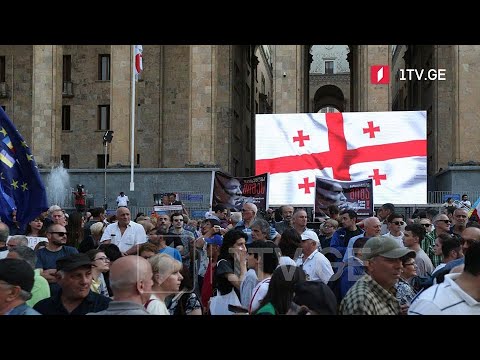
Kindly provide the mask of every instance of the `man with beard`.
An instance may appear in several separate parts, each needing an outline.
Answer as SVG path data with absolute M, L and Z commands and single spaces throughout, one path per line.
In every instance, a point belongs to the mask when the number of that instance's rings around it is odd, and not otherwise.
M 48 240 L 48 243 L 45 248 L 39 249 L 36 254 L 37 255 L 36 268 L 42 269 L 41 275 L 49 282 L 51 294 L 53 294 L 59 289 L 57 284 L 57 278 L 55 275 L 57 271 L 56 266 L 56 261 L 61 258 L 69 255 L 78 253 L 77 249 L 73 247 L 65 245 L 67 241 L 67 233 L 64 226 L 56 223 L 53 223 L 48 227 L 46 235 Z

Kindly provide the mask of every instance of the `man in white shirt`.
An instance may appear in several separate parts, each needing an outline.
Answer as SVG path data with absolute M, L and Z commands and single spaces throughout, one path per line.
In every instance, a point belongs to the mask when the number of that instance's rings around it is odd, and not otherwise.
M 468 251 L 465 255 L 465 265 L 464 270 L 461 274 L 455 273 L 445 275 L 445 281 L 439 284 L 434 285 L 423 292 L 414 300 L 409 309 L 408 314 L 411 315 L 480 315 L 480 242 L 473 242 L 469 247 Z
M 319 239 L 316 233 L 313 230 L 307 229 L 301 234 L 302 244 L 301 242 L 302 250 L 302 254 L 296 261 L 297 265 L 303 269 L 309 281 L 320 280 L 326 284 L 327 284 L 334 272 L 329 260 L 320 252 L 318 251 Z
M 124 192 L 120 192 L 120 194 L 117 198 L 116 202 L 118 207 L 127 207 L 129 202 L 129 200 L 128 196 L 125 195 Z
M 117 245 L 122 253 L 125 255 L 134 255 L 138 253 L 138 247 L 143 243 L 147 242 L 147 238 L 145 230 L 143 226 L 132 221 L 131 220 L 130 210 L 125 207 L 119 207 L 116 212 L 116 216 L 118 221 L 107 226 L 100 240 L 100 243 L 111 243 Z
M 463 194 L 462 196 L 462 200 L 460 202 L 461 208 L 465 208 L 469 210 L 471 207 L 472 206 L 470 201 L 468 200 L 468 196 L 467 194 Z

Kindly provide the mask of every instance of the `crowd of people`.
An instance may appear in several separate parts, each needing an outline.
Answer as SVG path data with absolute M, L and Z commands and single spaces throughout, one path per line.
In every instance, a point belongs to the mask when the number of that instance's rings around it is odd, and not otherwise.
M 218 204 L 201 219 L 190 220 L 186 214 L 179 212 L 168 214 L 137 214 L 133 221 L 127 200 L 121 197 L 115 215 L 107 219 L 104 208 L 94 208 L 86 212 L 74 212 L 67 216 L 64 210 L 55 205 L 32 221 L 24 233 L 11 236 L 9 227 L 0 222 L 0 314 L 51 315 L 228 315 L 236 314 L 265 315 L 305 314 L 332 315 L 480 314 L 480 225 L 468 217 L 467 209 L 444 207 L 441 212 L 431 209 L 415 213 L 413 218 L 407 219 L 389 203 L 382 205 L 373 217 L 360 220 L 354 210 L 329 206 L 327 215 L 317 218 L 315 224 L 309 223 L 306 209 L 284 204 L 278 212 L 282 219 L 275 219 L 271 210 L 261 215 L 254 203 L 244 202 L 238 212 L 233 212 L 223 204 Z M 37 239 L 35 246 L 28 240 L 32 238 Z

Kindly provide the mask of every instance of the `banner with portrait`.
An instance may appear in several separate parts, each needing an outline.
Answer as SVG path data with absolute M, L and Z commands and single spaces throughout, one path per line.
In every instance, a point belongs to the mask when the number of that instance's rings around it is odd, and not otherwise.
M 354 210 L 357 214 L 359 218 L 364 218 L 373 216 L 374 207 L 373 198 L 373 179 L 360 180 L 354 181 L 346 181 L 334 180 L 327 178 L 316 176 L 315 199 L 315 216 L 322 216 L 323 213 L 329 216 L 328 206 L 332 205 L 336 205 L 340 211 L 345 209 L 350 210 Z
M 216 171 L 213 177 L 212 196 L 211 194 L 212 204 L 212 209 L 219 204 L 224 204 L 229 211 L 241 211 L 244 203 L 253 203 L 257 206 L 258 210 L 264 212 L 268 207 L 268 173 L 247 177 L 233 177 L 222 172 Z

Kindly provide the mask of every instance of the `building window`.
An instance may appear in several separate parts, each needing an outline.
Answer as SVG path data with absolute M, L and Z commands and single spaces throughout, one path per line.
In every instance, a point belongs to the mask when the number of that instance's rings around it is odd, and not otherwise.
M 258 114 L 259 112 L 259 105 L 257 100 L 255 100 L 255 113 Z
M 250 88 L 247 83 L 246 86 L 246 107 L 249 111 L 250 109 L 250 98 L 251 94 L 250 92 Z
M 62 129 L 63 131 L 67 131 L 71 130 L 70 115 L 70 106 L 68 105 L 63 105 L 62 108 Z
M 70 155 L 66 154 L 62 154 L 61 156 L 61 160 L 63 164 L 63 166 L 65 169 L 69 169 L 70 167 Z
M 105 168 L 105 163 L 104 158 L 105 160 L 105 154 L 97 154 L 97 168 Z M 109 154 L 107 154 L 107 167 L 109 163 Z
M 4 56 L 0 56 L 0 82 L 6 82 L 6 57 Z
M 334 61 L 330 61 L 332 60 L 328 61 L 325 61 L 325 74 L 333 74 L 334 72 Z
M 136 161 L 137 159 L 136 164 L 139 165 L 140 165 L 140 154 L 137 154 L 137 158 Z
M 98 108 L 98 130 L 109 130 L 110 128 L 110 105 L 99 105 Z
M 71 81 L 71 55 L 64 55 L 63 58 L 63 81 Z
M 266 81 L 264 76 L 262 72 L 261 81 L 261 93 L 266 94 Z
M 319 111 L 319 113 L 336 113 L 340 112 L 339 110 L 332 106 L 326 106 L 322 108 Z
M 245 126 L 245 140 L 246 138 L 245 144 L 246 142 L 245 147 L 246 151 L 249 152 L 251 151 L 251 137 L 250 130 L 248 126 Z
M 99 57 L 99 75 L 98 79 L 101 80 L 106 81 L 110 80 L 110 54 L 100 54 Z

